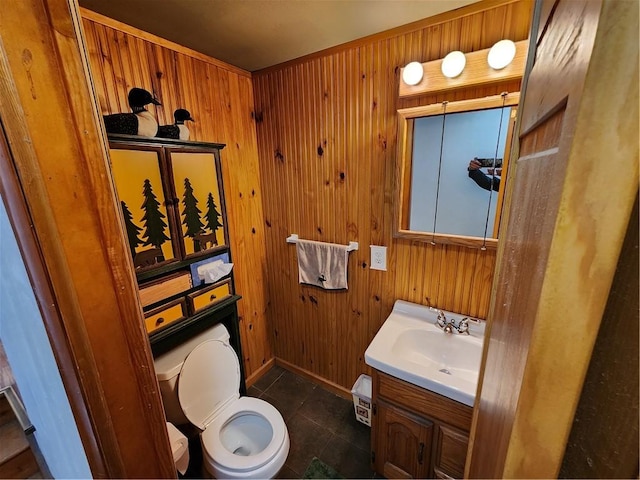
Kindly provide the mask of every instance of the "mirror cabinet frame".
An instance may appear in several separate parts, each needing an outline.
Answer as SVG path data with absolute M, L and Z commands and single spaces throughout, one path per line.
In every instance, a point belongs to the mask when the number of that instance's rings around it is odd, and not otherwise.
M 496 215 L 493 232 L 489 232 L 487 238 L 432 232 L 415 231 L 409 229 L 411 187 L 414 120 L 418 118 L 444 114 L 444 103 L 438 103 L 429 105 L 407 108 L 398 110 L 398 150 L 396 158 L 395 196 L 394 209 L 394 237 L 412 240 L 428 242 L 435 244 L 450 244 L 478 248 L 496 248 L 498 241 L 498 232 L 500 227 L 501 209 L 504 196 L 504 189 L 498 191 Z M 446 114 L 449 114 L 505 107 L 517 107 L 520 99 L 520 91 L 481 98 L 446 103 Z M 509 120 L 503 160 L 503 172 L 507 172 L 515 121 L 515 116 L 511 114 Z

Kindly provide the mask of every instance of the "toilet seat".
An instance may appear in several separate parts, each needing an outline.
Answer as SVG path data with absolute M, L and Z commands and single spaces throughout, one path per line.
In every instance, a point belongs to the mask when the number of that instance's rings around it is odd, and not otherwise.
M 219 340 L 211 339 L 200 344 L 192 350 L 185 360 L 180 373 L 178 387 L 178 396 L 181 408 L 189 421 L 203 431 L 225 407 L 239 398 L 240 374 L 240 368 L 238 358 L 230 344 Z
M 275 476 L 285 462 L 290 446 L 287 429 L 283 418 L 279 411 L 269 403 L 259 399 L 250 397 L 239 397 L 240 379 L 240 364 L 234 349 L 225 340 L 211 339 L 200 344 L 192 350 L 185 360 L 179 375 L 178 388 L 178 396 L 181 408 L 189 421 L 202 430 L 201 437 L 206 468 L 218 478 L 263 478 Z M 254 454 L 243 455 L 231 452 L 223 443 L 223 431 L 233 420 L 241 420 L 228 431 L 227 445 L 230 437 L 250 439 L 242 425 L 260 428 L 266 423 L 271 428 L 271 437 L 262 450 Z M 255 417 L 247 423 L 245 415 Z M 243 446 L 250 446 L 250 442 L 245 442 Z
M 254 470 L 262 466 L 275 457 L 285 442 L 286 430 L 284 421 L 279 411 L 270 404 L 260 399 L 249 397 L 241 397 L 226 407 L 201 434 L 203 449 L 211 461 L 225 468 L 241 472 Z M 273 430 L 272 438 L 267 447 L 257 454 L 248 456 L 239 456 L 229 451 L 223 444 L 220 437 L 220 431 L 227 422 L 244 414 L 261 416 L 267 420 Z

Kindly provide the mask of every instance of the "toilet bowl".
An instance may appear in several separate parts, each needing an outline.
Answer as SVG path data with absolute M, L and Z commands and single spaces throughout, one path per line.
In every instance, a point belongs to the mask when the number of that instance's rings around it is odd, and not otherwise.
M 156 370 L 163 366 L 175 374 L 169 378 L 165 372 L 158 371 L 163 398 L 172 391 L 177 394 L 179 404 L 187 420 L 200 429 L 204 466 L 215 478 L 273 478 L 285 463 L 290 445 L 288 432 L 281 414 L 270 404 L 260 399 L 239 396 L 240 368 L 238 357 L 229 343 L 229 335 L 223 325 L 217 325 L 200 338 L 182 345 L 182 352 L 171 351 L 156 360 Z M 179 374 L 175 375 L 177 360 L 182 364 Z M 172 383 L 171 388 L 162 385 L 163 381 Z

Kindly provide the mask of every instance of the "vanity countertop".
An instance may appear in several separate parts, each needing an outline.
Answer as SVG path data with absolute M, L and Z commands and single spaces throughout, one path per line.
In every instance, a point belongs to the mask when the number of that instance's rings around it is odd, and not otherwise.
M 372 367 L 395 377 L 462 403 L 469 406 L 473 406 L 475 398 L 483 346 L 485 322 L 469 318 L 469 335 L 453 333 L 446 333 L 436 325 L 439 310 L 397 299 L 391 313 L 370 344 L 365 353 L 365 362 Z M 444 311 L 447 320 L 452 320 L 457 326 L 464 316 Z

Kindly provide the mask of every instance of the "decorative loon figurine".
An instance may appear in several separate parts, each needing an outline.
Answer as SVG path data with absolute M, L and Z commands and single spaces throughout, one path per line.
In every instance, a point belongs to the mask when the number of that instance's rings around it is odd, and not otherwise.
M 157 137 L 184 140 L 189 140 L 190 133 L 188 128 L 183 122 L 188 121 L 196 122 L 191 116 L 189 111 L 185 109 L 177 109 L 174 113 L 174 117 L 175 123 L 172 125 L 167 125 L 159 126 L 158 130 Z
M 128 97 L 128 101 L 133 113 L 119 113 L 103 116 L 107 133 L 134 135 L 153 137 L 157 134 L 158 128 L 158 124 L 155 118 L 150 112 L 146 110 L 145 106 L 151 103 L 158 105 L 162 105 L 151 93 L 146 90 L 138 88 L 132 88 L 129 92 Z

